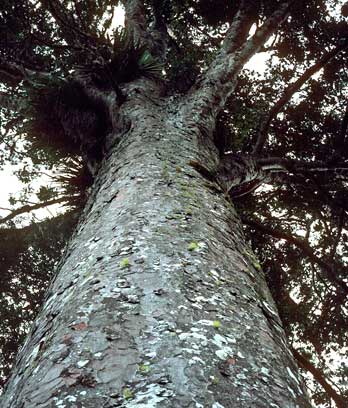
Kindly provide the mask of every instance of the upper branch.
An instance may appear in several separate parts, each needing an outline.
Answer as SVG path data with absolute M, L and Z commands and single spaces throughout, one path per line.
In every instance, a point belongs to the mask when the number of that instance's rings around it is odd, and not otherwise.
M 10 87 L 14 87 L 18 85 L 21 81 L 25 79 L 33 73 L 36 72 L 31 70 L 27 69 L 22 65 L 12 62 L 8 61 L 0 56 L 0 82 L 1 82 Z
M 278 9 L 274 11 L 272 15 L 265 21 L 263 25 L 258 28 L 253 36 L 249 39 L 245 45 L 241 50 L 239 56 L 239 69 L 241 70 L 248 60 L 256 53 L 260 50 L 271 36 L 277 29 L 281 23 L 285 20 L 288 14 L 290 7 L 296 0 L 290 0 L 290 1 L 280 4 Z
M 124 0 L 125 14 L 125 26 L 135 44 L 142 44 L 147 43 L 149 39 L 149 35 L 146 28 L 147 24 L 144 5 L 141 0 Z
M 272 121 L 289 101 L 295 93 L 299 91 L 303 84 L 328 63 L 332 59 L 340 52 L 348 46 L 344 44 L 338 46 L 332 50 L 325 53 L 322 58 L 313 65 L 306 70 L 296 81 L 288 86 L 285 90 L 282 97 L 276 102 L 264 120 L 262 120 L 257 133 L 257 140 L 253 152 L 254 155 L 260 154 L 261 151 L 266 142 L 269 128 Z
M 125 26 L 134 44 L 143 45 L 155 56 L 162 60 L 164 59 L 166 52 L 167 44 L 169 37 L 166 25 L 160 10 L 160 3 L 156 0 L 152 0 L 152 12 L 154 20 L 152 25 L 150 28 L 147 20 L 145 7 L 143 1 L 139 0 L 124 0 L 125 14 Z
M 227 54 L 231 54 L 243 45 L 247 38 L 252 25 L 255 21 L 256 16 L 254 8 L 252 4 L 243 0 L 239 9 L 233 19 L 230 27 L 223 41 L 221 49 Z
M 215 124 L 215 118 L 224 105 L 227 99 L 234 90 L 237 82 L 237 78 L 243 67 L 252 56 L 260 50 L 286 17 L 290 6 L 295 0 L 290 1 L 280 4 L 277 10 L 259 27 L 251 38 L 247 39 L 251 25 L 255 22 L 255 13 L 250 11 L 250 6 L 246 6 L 244 1 L 241 7 L 235 16 L 227 33 L 225 39 L 217 56 L 203 76 L 199 78 L 188 96 L 189 100 L 187 107 L 187 116 L 194 119 L 196 123 L 205 124 L 205 133 L 211 134 Z

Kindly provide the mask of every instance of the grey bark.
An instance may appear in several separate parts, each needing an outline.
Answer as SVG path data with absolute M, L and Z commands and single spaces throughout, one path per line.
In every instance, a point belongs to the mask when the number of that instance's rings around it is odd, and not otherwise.
M 311 407 L 290 351 L 273 301 L 266 285 L 263 272 L 244 237 L 240 221 L 230 200 L 190 165 L 190 161 L 200 161 L 211 167 L 215 167 L 219 158 L 209 138 L 202 136 L 198 126 L 187 120 L 187 107 L 173 98 L 160 98 L 155 87 L 151 90 L 134 87 L 132 97 L 123 105 L 119 115 L 127 125 L 123 138 L 107 152 L 79 226 L 74 234 L 39 315 L 14 367 L 13 375 L 1 400 L 1 408 L 94 407 L 131 407 L 294 408 Z

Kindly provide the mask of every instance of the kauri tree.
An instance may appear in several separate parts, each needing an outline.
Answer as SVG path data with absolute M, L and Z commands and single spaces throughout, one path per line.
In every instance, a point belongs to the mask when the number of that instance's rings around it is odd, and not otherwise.
M 348 402 L 346 353 L 347 349 L 347 225 L 348 171 L 347 128 L 348 124 L 347 89 L 348 5 L 332 0 L 234 0 L 94 0 L 29 0 L 18 2 L 3 0 L 0 7 L 0 39 L 1 165 L 12 163 L 26 187 L 19 199 L 12 199 L 13 208 L 1 219 L 2 283 L 0 343 L 9 360 L 2 362 L 4 380 L 17 345 L 40 302 L 53 266 L 56 270 L 28 336 L 19 353 L 1 399 L 2 408 L 75 407 L 224 407 L 289 408 L 315 406 L 344 408 Z M 69 211 L 52 219 L 23 226 L 14 222 L 23 214 L 53 204 L 64 204 Z M 32 203 L 33 185 L 45 172 L 54 181 L 36 190 L 37 201 Z M 125 28 L 114 27 L 115 7 L 125 8 Z M 253 69 L 256 55 L 265 55 L 262 72 Z M 62 255 L 62 246 L 71 229 L 75 229 Z M 306 373 L 307 388 L 299 375 L 298 367 Z

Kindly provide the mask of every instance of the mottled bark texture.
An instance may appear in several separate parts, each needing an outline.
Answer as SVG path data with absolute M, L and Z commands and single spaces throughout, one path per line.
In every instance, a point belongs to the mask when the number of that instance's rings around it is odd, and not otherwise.
M 231 202 L 212 182 L 206 179 L 189 163 L 197 160 L 212 168 L 217 164 L 216 150 L 196 126 L 192 126 L 187 119 L 187 112 L 180 100 L 158 98 L 155 91 L 147 93 L 148 97 L 135 87 L 119 114 L 127 124 L 122 139 L 107 152 L 80 224 L 72 238 L 59 271 L 49 290 L 45 303 L 20 354 L 1 404 L 3 408 L 94 407 L 126 407 L 299 408 L 310 406 L 284 335 L 278 315 L 259 264 L 245 240 L 240 222 Z

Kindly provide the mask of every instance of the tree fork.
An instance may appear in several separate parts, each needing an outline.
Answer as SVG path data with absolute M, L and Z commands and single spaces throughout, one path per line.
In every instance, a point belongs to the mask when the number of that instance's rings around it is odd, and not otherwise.
M 293 408 L 310 406 L 260 266 L 245 240 L 238 216 L 225 195 L 209 188 L 204 177 L 188 163 L 194 161 L 217 162 L 217 154 L 213 146 L 202 146 L 202 139 L 196 128 L 187 127 L 182 109 L 170 100 L 156 99 L 151 92 L 152 100 L 141 96 L 125 102 L 121 109 L 132 124 L 123 139 L 108 153 L 98 175 L 83 217 L 72 238 L 59 271 L 51 285 L 42 309 L 20 354 L 0 405 L 9 408 L 77 407 L 115 407 L 220 407 Z

